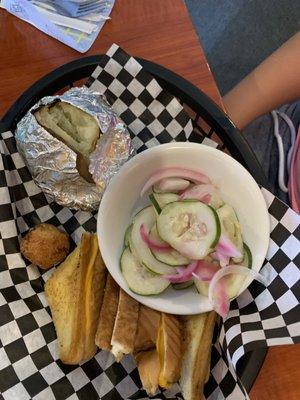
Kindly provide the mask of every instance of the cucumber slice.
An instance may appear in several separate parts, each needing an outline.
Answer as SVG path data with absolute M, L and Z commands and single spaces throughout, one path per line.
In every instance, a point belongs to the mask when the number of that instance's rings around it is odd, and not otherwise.
M 157 260 L 172 266 L 178 266 L 185 265 L 189 264 L 190 260 L 187 258 L 183 256 L 177 251 L 173 249 L 169 252 L 159 252 L 155 250 L 151 249 L 151 251 Z M 162 244 L 166 244 L 159 236 L 157 230 L 156 223 L 152 228 L 150 232 L 150 236 L 154 238 L 158 242 Z
M 194 283 L 198 293 L 202 295 L 207 297 L 208 295 L 208 293 L 209 283 L 201 281 L 195 278 L 193 278 Z
M 236 274 L 237 275 L 229 275 L 225 277 L 224 278 L 226 287 L 226 291 L 230 299 L 236 297 L 238 293 L 242 286 L 245 279 L 245 276 Z M 198 280 L 194 278 L 194 283 L 199 294 L 203 294 L 202 295 L 207 297 L 208 293 L 209 283 L 201 281 Z M 225 268 L 227 267 L 222 267 Z
M 148 233 L 156 221 L 156 214 L 153 207 L 150 206 L 145 208 L 136 215 L 133 222 L 133 226 L 131 234 L 130 247 L 132 252 L 139 260 L 142 264 L 152 272 L 158 274 L 171 274 L 175 272 L 172 267 L 168 265 L 157 260 L 153 255 L 150 249 L 144 242 L 141 237 L 140 232 L 140 228 L 143 223 Z
M 167 193 L 172 192 L 176 193 L 183 190 L 187 189 L 190 185 L 190 181 L 187 180 L 182 178 L 171 177 L 169 178 L 164 178 L 158 182 L 154 184 L 152 190 L 156 193 Z
M 211 199 L 209 203 L 209 205 L 215 209 L 217 209 L 221 207 L 224 203 L 221 196 L 220 192 L 218 188 L 215 188 L 211 195 Z
M 237 296 L 240 290 L 243 285 L 246 278 L 244 275 L 239 274 L 233 275 L 235 274 L 232 274 L 225 277 L 226 283 L 226 289 L 227 293 L 230 298 L 233 298 Z M 243 261 L 238 263 L 244 266 L 250 268 L 252 267 L 252 255 L 250 250 L 248 246 L 244 243 L 243 242 L 243 247 L 244 251 L 243 256 Z
M 126 281 L 131 291 L 137 294 L 145 296 L 150 295 L 156 295 L 162 293 L 170 284 L 167 280 L 157 275 L 150 272 L 145 268 L 141 265 L 137 258 L 130 252 L 129 248 L 125 248 L 121 256 L 120 263 L 121 270 Z
M 198 201 L 192 200 L 185 200 L 171 203 L 165 206 L 157 219 L 157 227 L 158 233 L 161 238 L 184 256 L 194 260 L 203 259 L 218 242 L 220 235 L 220 222 L 215 210 L 211 207 Z
M 128 247 L 130 242 L 130 237 L 132 229 L 132 223 L 126 230 L 124 240 L 124 247 Z
M 221 227 L 221 234 L 228 238 L 235 245 L 237 249 L 242 255 L 242 257 L 238 257 L 231 259 L 236 263 L 240 263 L 243 259 L 243 241 L 242 237 L 240 224 L 238 220 L 235 211 L 229 204 L 225 204 L 216 211 L 218 215 L 220 221 Z
M 190 280 L 190 281 L 179 283 L 173 283 L 172 285 L 173 289 L 178 290 L 182 290 L 190 287 L 194 284 L 193 280 Z
M 208 184 L 201 184 L 191 185 L 189 189 L 188 190 L 184 192 L 184 199 L 199 200 L 211 206 L 215 209 L 217 209 L 223 205 L 224 203 L 221 197 L 220 191 L 219 188 L 210 183 Z M 207 201 L 200 200 L 200 199 L 205 197 L 206 195 L 210 195 L 210 199 L 207 203 Z
M 248 246 L 244 243 L 243 242 L 244 252 L 244 258 L 241 264 L 242 265 L 247 267 L 250 268 L 252 267 L 252 254 Z
M 179 197 L 177 194 L 171 193 L 153 193 L 148 197 L 155 208 L 158 214 L 160 214 L 162 208 L 169 203 L 177 201 Z
M 157 213 L 160 214 L 161 212 L 161 208 L 158 203 L 153 193 L 149 195 L 149 199 L 152 204 L 154 207 Z
M 209 284 L 208 282 L 201 281 L 195 278 L 193 278 L 193 281 L 197 290 L 198 293 L 202 295 L 207 297 L 208 296 L 208 292 Z M 209 262 L 210 263 L 214 263 L 218 264 L 219 263 L 215 262 L 214 261 L 210 256 L 206 256 L 208 257 L 205 257 L 205 261 Z
M 178 201 L 179 197 L 177 194 L 173 193 L 153 193 L 153 196 L 156 201 L 161 209 L 167 205 L 168 204 L 172 202 Z
M 245 280 L 245 276 L 237 274 L 235 275 L 232 274 L 224 277 L 226 284 L 226 290 L 229 298 L 233 298 L 237 296 Z M 244 257 L 243 262 L 239 264 L 247 267 L 251 269 L 252 263 L 252 255 L 250 250 L 248 246 L 244 242 Z M 194 283 L 198 292 L 199 293 L 205 296 L 208 296 L 208 291 L 209 283 L 200 281 L 194 278 Z

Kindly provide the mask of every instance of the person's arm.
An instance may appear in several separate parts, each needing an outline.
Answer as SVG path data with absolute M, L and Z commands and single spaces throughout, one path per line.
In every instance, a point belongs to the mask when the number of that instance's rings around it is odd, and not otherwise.
M 255 69 L 228 93 L 224 96 L 223 100 L 227 113 L 238 128 L 243 129 L 246 125 L 259 116 L 268 112 L 279 106 L 300 98 L 300 32 L 298 32 Z

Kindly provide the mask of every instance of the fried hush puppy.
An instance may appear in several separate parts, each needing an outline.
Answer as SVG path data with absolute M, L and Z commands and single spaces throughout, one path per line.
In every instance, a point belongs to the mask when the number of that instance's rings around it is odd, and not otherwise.
M 27 233 L 21 240 L 20 245 L 20 249 L 23 256 L 33 264 L 43 269 L 47 269 L 63 261 L 69 253 L 70 243 L 69 236 L 51 224 L 43 223 L 38 225 Z

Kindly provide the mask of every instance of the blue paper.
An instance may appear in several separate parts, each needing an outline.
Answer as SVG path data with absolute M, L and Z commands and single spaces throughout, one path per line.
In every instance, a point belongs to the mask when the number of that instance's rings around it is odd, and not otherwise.
M 26 21 L 45 33 L 64 43 L 74 49 L 82 53 L 84 53 L 89 50 L 106 21 L 102 20 L 94 23 L 98 26 L 97 29 L 90 34 L 84 33 L 75 29 L 62 27 L 55 24 L 49 20 L 47 16 L 42 13 L 28 0 L 3 0 L 3 6 L 7 11 L 21 19 Z M 106 0 L 105 5 L 101 10 L 101 14 L 104 18 L 109 16 L 114 5 L 114 0 Z
M 58 0 L 53 1 L 60 7 L 66 11 L 73 17 L 77 17 L 87 15 L 93 12 L 102 12 L 103 8 L 104 10 L 106 6 L 106 0 L 105 2 L 101 1 L 90 1 L 89 3 L 85 3 L 81 4 L 70 1 Z

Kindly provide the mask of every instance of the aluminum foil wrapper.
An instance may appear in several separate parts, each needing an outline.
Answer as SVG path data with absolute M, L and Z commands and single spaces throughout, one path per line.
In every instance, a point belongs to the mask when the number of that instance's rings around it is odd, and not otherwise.
M 111 108 L 102 95 L 85 87 L 70 89 L 62 95 L 51 96 L 45 97 L 31 108 L 18 124 L 15 134 L 18 150 L 23 157 L 37 185 L 48 195 L 59 204 L 74 209 L 79 209 L 91 211 L 97 209 L 104 191 L 110 179 L 131 156 L 134 152 L 129 133 L 125 125 Z M 33 114 L 35 110 L 42 106 L 58 100 L 58 99 L 73 105 L 92 115 L 98 121 L 101 133 L 95 149 L 90 155 L 90 161 L 89 170 L 96 184 L 89 183 L 80 176 L 76 168 L 76 153 L 61 141 L 57 139 L 39 125 Z

